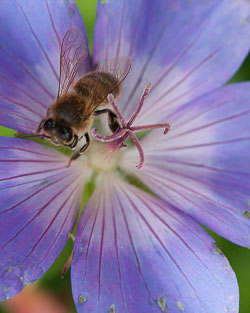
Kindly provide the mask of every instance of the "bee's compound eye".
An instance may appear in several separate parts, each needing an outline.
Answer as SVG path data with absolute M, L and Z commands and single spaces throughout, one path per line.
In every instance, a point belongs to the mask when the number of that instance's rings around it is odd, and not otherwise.
M 47 131 L 54 129 L 56 126 L 56 122 L 52 119 L 48 119 L 44 124 L 44 130 Z
M 60 133 L 60 137 L 65 143 L 66 141 L 66 143 L 71 141 L 73 137 L 73 133 L 71 129 L 68 127 L 61 127 L 59 131 L 58 132 Z

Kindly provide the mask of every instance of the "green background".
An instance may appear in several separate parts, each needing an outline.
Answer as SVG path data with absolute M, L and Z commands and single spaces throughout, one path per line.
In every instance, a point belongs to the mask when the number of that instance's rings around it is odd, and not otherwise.
M 240 313 L 250 313 L 250 250 L 238 246 L 228 241 L 209 231 L 209 232 L 214 238 L 220 248 L 227 257 L 232 267 L 236 273 L 240 289 Z M 70 238 L 69 242 L 61 254 L 49 270 L 38 282 L 39 286 L 48 290 L 57 297 L 61 298 L 68 307 L 69 313 L 75 312 L 74 306 L 71 294 L 70 277 L 70 273 L 68 272 L 65 278 L 61 280 L 61 271 L 71 251 L 73 244 Z M 81 12 L 87 29 L 90 40 L 90 46 L 92 43 L 95 15 L 95 8 L 97 0 L 77 0 Z M 240 69 L 232 79 L 230 83 L 238 81 L 249 80 L 250 78 L 250 57 L 248 57 Z M 7 136 L 13 136 L 14 131 L 0 126 L 0 135 Z M 92 189 L 92 185 L 88 185 L 84 192 L 84 196 L 85 200 Z M 2 305 L 0 305 L 0 313 L 6 313 Z M 249 91 L 249 100 L 250 98 L 250 89 Z M 217 313 L 221 312 L 213 312 Z

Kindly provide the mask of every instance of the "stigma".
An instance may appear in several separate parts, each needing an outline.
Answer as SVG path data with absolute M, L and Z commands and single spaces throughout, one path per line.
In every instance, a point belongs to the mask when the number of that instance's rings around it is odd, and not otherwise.
M 114 134 L 109 136 L 103 136 L 97 133 L 96 129 L 92 129 L 92 134 L 95 139 L 102 142 L 107 142 L 111 143 L 115 150 L 125 146 L 124 141 L 129 137 L 131 138 L 135 145 L 138 150 L 139 154 L 140 161 L 136 167 L 139 169 L 143 167 L 144 163 L 144 153 L 141 145 L 139 141 L 134 132 L 145 130 L 149 130 L 157 128 L 164 128 L 163 134 L 166 135 L 170 129 L 170 124 L 166 122 L 162 123 L 153 124 L 138 126 L 133 126 L 134 122 L 138 116 L 149 93 L 153 85 L 149 84 L 145 88 L 143 92 L 138 105 L 135 111 L 130 118 L 128 122 L 126 122 L 116 103 L 113 95 L 109 94 L 107 98 L 115 113 L 119 121 L 120 125 Z

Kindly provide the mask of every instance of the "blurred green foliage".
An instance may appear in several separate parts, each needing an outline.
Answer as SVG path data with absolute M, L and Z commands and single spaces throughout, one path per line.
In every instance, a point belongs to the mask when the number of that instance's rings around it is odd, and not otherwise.
M 250 313 L 250 250 L 238 246 L 222 238 L 208 230 L 209 233 L 213 236 L 217 243 L 217 244 L 226 256 L 235 271 L 239 283 L 240 293 L 240 313 Z M 71 293 L 70 276 L 70 271 L 68 271 L 64 279 L 61 278 L 61 273 L 64 265 L 71 253 L 73 245 L 72 239 L 69 239 L 68 243 L 58 258 L 47 272 L 38 282 L 40 286 L 47 289 L 52 293 L 65 299 L 68 299 L 67 304 L 69 308 L 69 313 L 75 312 L 74 306 Z M 90 49 L 92 46 L 92 42 L 95 17 L 95 9 L 97 0 L 76 0 L 84 20 L 90 40 L 89 39 Z M 241 81 L 250 80 L 250 55 L 245 61 L 240 69 L 230 81 L 230 83 Z M 86 200 L 93 191 L 93 185 L 91 181 L 85 188 L 83 195 L 83 202 L 86 203 Z M 0 134 L 3 136 L 14 136 L 15 131 L 0 126 Z M 0 307 L 0 313 L 6 313 L 1 305 Z M 250 98 L 250 90 L 249 92 L 249 100 Z M 220 312 L 213 312 L 216 313 L 222 313 Z

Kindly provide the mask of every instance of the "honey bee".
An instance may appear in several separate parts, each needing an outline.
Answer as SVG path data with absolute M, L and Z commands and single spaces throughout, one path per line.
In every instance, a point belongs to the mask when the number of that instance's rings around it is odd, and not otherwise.
M 60 63 L 60 72 L 58 93 L 57 97 L 48 110 L 45 118 L 41 121 L 36 133 L 39 134 L 42 132 L 41 137 L 49 139 L 55 146 L 66 146 L 72 150 L 74 150 L 81 139 L 85 136 L 85 142 L 79 151 L 75 152 L 71 157 L 68 165 L 86 151 L 90 143 L 89 131 L 93 123 L 95 117 L 101 114 L 107 113 L 109 128 L 113 133 L 118 129 L 119 125 L 116 114 L 111 110 L 106 108 L 99 110 L 95 110 L 100 106 L 108 104 L 107 96 L 112 93 L 115 99 L 121 94 L 121 84 L 129 72 L 131 65 L 129 57 L 117 57 L 97 66 L 96 70 L 88 73 L 82 76 L 73 84 L 79 68 L 87 56 L 88 52 L 83 35 L 79 29 L 75 28 L 71 28 L 66 33 L 61 44 Z

